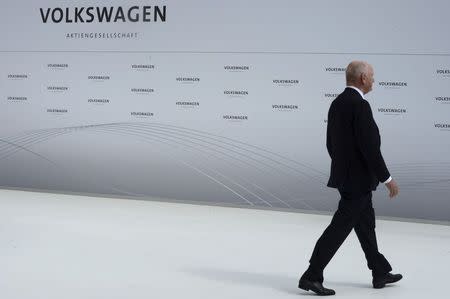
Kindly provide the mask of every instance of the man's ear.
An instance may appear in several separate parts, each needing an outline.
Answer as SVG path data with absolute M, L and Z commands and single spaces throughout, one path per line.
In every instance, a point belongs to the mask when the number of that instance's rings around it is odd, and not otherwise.
M 360 77 L 361 83 L 363 83 L 364 84 L 367 80 L 367 75 L 364 73 L 362 73 Z

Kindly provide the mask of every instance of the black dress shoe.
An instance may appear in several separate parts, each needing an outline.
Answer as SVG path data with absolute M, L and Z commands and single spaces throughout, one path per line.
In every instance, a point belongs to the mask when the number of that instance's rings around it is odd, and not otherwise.
M 308 291 L 310 290 L 321 296 L 335 295 L 335 291 L 334 290 L 323 287 L 322 283 L 318 281 L 312 281 L 302 278 L 301 277 L 298 287 L 301 289 Z
M 393 283 L 394 283 L 402 279 L 402 275 L 400 274 L 394 274 L 388 273 L 383 276 L 378 277 L 374 277 L 372 283 L 373 283 L 373 287 L 377 289 L 384 288 L 386 284 Z

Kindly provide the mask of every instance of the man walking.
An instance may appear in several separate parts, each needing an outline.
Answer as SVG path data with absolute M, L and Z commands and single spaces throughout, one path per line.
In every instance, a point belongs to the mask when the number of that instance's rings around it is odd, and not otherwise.
M 372 205 L 372 192 L 381 181 L 388 188 L 390 199 L 398 195 L 398 186 L 391 176 L 386 166 L 380 150 L 380 137 L 378 128 L 374 120 L 369 103 L 364 99 L 364 95 L 372 90 L 374 72 L 372 66 L 362 61 L 353 61 L 348 66 L 346 72 L 347 87 L 331 104 L 328 115 L 327 134 L 327 149 L 331 159 L 331 170 L 328 187 L 337 188 L 341 196 L 338 208 L 333 217 L 331 222 L 317 242 L 313 251 L 308 268 L 299 281 L 299 288 L 313 291 L 319 295 L 334 295 L 335 291 L 322 286 L 324 269 L 353 228 L 356 233 L 367 260 L 368 267 L 372 272 L 374 288 L 383 288 L 386 284 L 398 281 L 402 278 L 402 274 L 391 274 L 392 267 L 387 260 L 378 250 L 375 229 L 375 217 Z

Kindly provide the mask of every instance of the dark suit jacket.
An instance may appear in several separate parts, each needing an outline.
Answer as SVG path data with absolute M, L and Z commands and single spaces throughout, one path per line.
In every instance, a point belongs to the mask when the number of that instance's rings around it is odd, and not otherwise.
M 327 132 L 327 149 L 332 160 L 330 177 L 328 182 L 328 186 L 353 193 L 362 193 L 375 190 L 379 182 L 383 182 L 387 180 L 390 175 L 383 158 L 380 149 L 381 142 L 378 128 L 373 117 L 370 105 L 357 91 L 351 88 L 347 88 L 331 104 L 328 115 Z

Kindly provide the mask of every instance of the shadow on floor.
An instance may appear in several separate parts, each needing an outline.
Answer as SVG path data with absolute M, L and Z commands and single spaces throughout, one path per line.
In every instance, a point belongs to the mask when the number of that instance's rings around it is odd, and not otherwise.
M 273 274 L 253 273 L 220 269 L 204 268 L 184 268 L 183 272 L 210 280 L 214 280 L 224 282 L 229 282 L 234 284 L 238 284 L 258 286 L 274 289 L 284 293 L 295 295 L 313 295 L 312 293 L 301 290 L 297 288 L 299 278 Z

